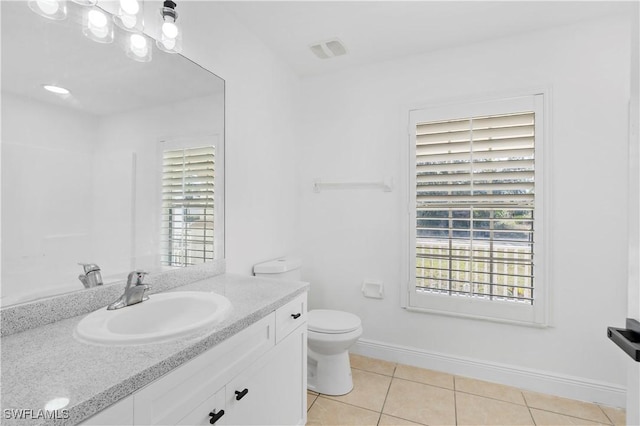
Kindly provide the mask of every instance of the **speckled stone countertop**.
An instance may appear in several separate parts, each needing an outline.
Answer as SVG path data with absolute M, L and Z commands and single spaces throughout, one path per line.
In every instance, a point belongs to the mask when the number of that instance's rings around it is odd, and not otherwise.
M 179 287 L 168 291 L 201 291 L 218 293 L 227 297 L 232 302 L 232 311 L 224 321 L 189 336 L 163 343 L 128 346 L 100 346 L 80 342 L 73 337 L 74 328 L 85 315 L 81 315 L 3 337 L 1 351 L 2 425 L 62 425 L 75 424 L 93 415 L 247 327 L 307 290 L 308 284 L 300 282 L 286 282 L 240 275 L 224 274 Z M 67 415 L 58 415 L 59 419 L 14 419 L 7 415 L 7 410 L 16 409 L 33 410 L 32 418 L 54 398 L 68 398 Z

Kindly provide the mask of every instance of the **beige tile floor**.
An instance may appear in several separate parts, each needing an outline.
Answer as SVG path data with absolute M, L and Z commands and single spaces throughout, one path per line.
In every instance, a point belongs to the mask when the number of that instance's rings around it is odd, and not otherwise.
M 352 354 L 351 359 L 354 388 L 349 394 L 337 397 L 308 392 L 308 425 L 598 425 L 625 425 L 625 414 L 623 410 L 521 390 L 516 388 L 370 358 Z

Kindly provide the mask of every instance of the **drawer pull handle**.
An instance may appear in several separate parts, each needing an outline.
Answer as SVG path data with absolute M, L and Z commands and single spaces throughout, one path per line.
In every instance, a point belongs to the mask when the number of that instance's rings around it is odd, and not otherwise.
M 236 396 L 236 400 L 240 400 L 248 393 L 248 389 L 246 387 L 244 390 L 240 391 L 235 391 Z
M 291 317 L 294 319 L 296 319 L 300 317 L 301 315 L 301 313 L 297 313 L 295 314 L 291 314 Z
M 210 423 L 210 424 L 214 424 L 225 414 L 224 410 L 220 410 L 220 411 L 216 413 L 216 411 L 214 410 L 208 414 L 211 416 Z

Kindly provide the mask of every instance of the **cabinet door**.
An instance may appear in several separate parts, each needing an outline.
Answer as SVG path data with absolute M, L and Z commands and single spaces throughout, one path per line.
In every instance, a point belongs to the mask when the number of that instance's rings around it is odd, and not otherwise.
M 273 390 L 273 374 L 271 370 L 272 350 L 254 363 L 237 377 L 226 385 L 225 418 L 225 423 L 233 425 L 270 425 L 277 424 L 274 408 L 278 403 L 280 398 Z
M 273 393 L 278 396 L 278 402 L 273 408 L 275 412 L 275 424 L 284 425 L 306 425 L 307 407 L 307 324 L 304 323 L 285 338 L 272 350 L 274 356 L 269 368 L 274 387 Z
M 181 425 L 208 425 L 212 424 L 219 425 L 224 425 L 226 420 L 225 401 L 225 389 L 224 387 L 217 392 L 192 411 L 185 417 L 176 424 Z
M 304 425 L 306 421 L 306 378 L 307 332 L 306 323 L 302 323 L 299 327 L 292 332 L 270 351 L 226 386 L 226 395 L 225 424 L 242 425 Z

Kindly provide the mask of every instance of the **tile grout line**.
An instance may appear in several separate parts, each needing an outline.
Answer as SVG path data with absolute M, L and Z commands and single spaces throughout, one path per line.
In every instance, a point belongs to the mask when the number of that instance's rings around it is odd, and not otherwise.
M 615 425 L 615 422 L 613 420 L 599 404 L 596 404 L 600 409 L 608 420 L 611 425 Z
M 307 413 L 308 413 L 313 406 L 317 400 L 319 396 L 319 394 L 317 395 L 313 395 L 316 397 L 313 400 L 313 401 L 309 407 L 308 406 Z
M 528 411 L 533 424 L 533 425 L 537 425 L 535 418 L 532 413 L 531 408 L 528 403 L 523 391 L 520 391 L 520 395 L 521 395 L 524 401 Z
M 379 375 L 387 377 L 393 377 L 393 374 L 391 374 L 391 375 L 378 372 L 369 370 L 362 368 L 355 367 L 351 367 L 352 371 L 354 369 L 356 370 L 365 372 Z M 394 371 L 395 373 L 395 369 L 394 367 Z
M 319 393 L 318 398 L 322 397 L 325 400 L 345 405 L 374 413 L 379 413 L 375 410 L 374 410 L 350 403 L 338 400 L 331 398 L 331 395 L 320 394 Z
M 409 382 L 428 386 L 433 387 L 440 389 L 452 391 L 456 391 L 452 388 L 449 388 L 444 386 L 434 385 L 436 384 L 422 382 L 404 378 L 400 377 L 395 377 L 395 376 L 392 378 Z M 467 393 L 469 392 L 464 392 Z
M 378 425 L 379 425 L 386 403 L 394 377 L 395 372 L 397 367 L 397 362 L 394 366 L 392 374 L 391 379 L 388 386 L 382 406 L 380 410 L 380 413 L 378 421 Z
M 455 375 L 453 380 L 454 382 L 454 389 L 453 393 L 454 399 L 454 423 L 456 426 L 458 425 L 457 414 L 457 392 L 455 389 Z

